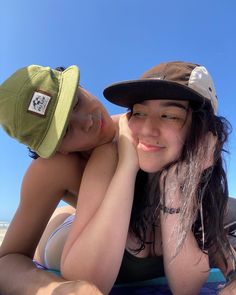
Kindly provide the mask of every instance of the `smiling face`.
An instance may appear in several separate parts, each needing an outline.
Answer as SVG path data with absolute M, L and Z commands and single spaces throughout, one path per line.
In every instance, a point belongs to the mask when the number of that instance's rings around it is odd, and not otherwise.
M 137 142 L 137 149 L 140 168 L 145 171 L 151 173 L 159 171 L 164 167 L 180 157 L 191 123 L 191 110 L 187 101 L 163 100 L 147 100 L 133 106 L 132 115 L 129 121 L 129 126 Z
M 62 140 L 58 150 L 60 152 L 66 153 L 78 151 L 86 151 L 103 144 L 112 140 L 115 132 L 115 128 L 112 120 L 103 105 L 92 95 L 83 88 L 79 87 L 77 94 L 78 99 L 76 103 L 71 114 L 66 133 Z

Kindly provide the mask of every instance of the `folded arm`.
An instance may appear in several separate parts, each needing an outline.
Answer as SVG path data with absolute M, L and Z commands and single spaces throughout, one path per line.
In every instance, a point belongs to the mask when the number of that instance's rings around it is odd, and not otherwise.
M 110 291 L 118 273 L 123 256 L 126 243 L 132 206 L 135 180 L 138 168 L 136 151 L 126 136 L 120 135 L 119 144 L 119 160 L 115 144 L 107 144 L 96 149 L 91 156 L 84 173 L 80 189 L 76 217 L 63 252 L 61 268 L 63 276 L 68 279 L 81 279 L 93 282 L 101 290 L 106 294 Z
M 176 246 L 180 237 L 179 229 L 182 220 L 180 217 L 181 192 L 180 185 L 174 165 L 168 172 L 165 183 L 165 206 L 168 208 L 175 208 L 172 211 L 165 208 L 161 208 L 161 227 L 163 252 L 165 272 L 172 292 L 176 295 L 198 295 L 202 286 L 207 279 L 209 270 L 209 262 L 208 255 L 202 252 L 198 245 L 193 233 L 192 233 L 191 229 L 188 230 L 182 246 L 178 249 Z M 161 184 L 163 179 L 161 178 Z
M 1 268 L 0 277 L 0 290 L 5 294 L 26 294 L 25 289 L 26 285 L 29 294 L 33 294 L 32 290 L 36 288 L 41 288 L 44 281 L 53 283 L 55 278 L 45 272 L 37 270 L 32 262 L 32 258 L 39 240 L 48 221 L 61 198 L 67 190 L 78 190 L 79 185 L 84 164 L 76 155 L 66 156 L 58 154 L 54 157 L 47 160 L 40 158 L 32 162 L 25 176 L 22 184 L 20 204 L 7 232 L 4 240 L 0 248 L 0 264 Z M 14 288 L 17 292 L 12 291 Z

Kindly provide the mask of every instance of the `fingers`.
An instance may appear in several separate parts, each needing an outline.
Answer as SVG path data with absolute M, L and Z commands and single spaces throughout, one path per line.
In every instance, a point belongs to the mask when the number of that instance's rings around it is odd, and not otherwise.
M 120 117 L 119 124 L 119 136 L 121 137 L 123 135 L 129 139 L 135 146 L 136 144 L 136 140 L 133 135 L 131 129 L 129 127 L 129 120 L 131 113 L 132 112 L 129 112 L 124 114 Z
M 118 146 L 119 156 L 119 160 L 125 162 L 130 164 L 128 165 L 134 166 L 138 169 L 139 168 L 137 151 L 136 150 L 137 142 L 134 137 L 128 123 L 129 121 L 130 113 L 126 113 L 120 117 L 119 124 L 119 139 Z
M 128 122 L 130 118 L 131 112 L 127 112 L 129 113 L 122 114 L 120 117 L 119 122 L 119 126 L 120 128 L 127 127 L 128 127 Z

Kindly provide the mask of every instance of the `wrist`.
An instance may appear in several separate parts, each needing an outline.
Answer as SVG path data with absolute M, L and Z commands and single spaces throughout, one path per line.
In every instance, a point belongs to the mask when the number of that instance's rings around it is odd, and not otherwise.
M 159 207 L 161 211 L 165 214 L 165 213 L 170 214 L 176 214 L 180 213 L 180 207 L 175 208 L 171 207 L 164 206 L 164 205 L 160 203 Z
M 132 165 L 128 165 L 125 163 L 118 163 L 117 169 L 116 172 L 120 171 L 124 177 L 130 178 L 132 179 L 133 177 L 136 178 L 139 168 L 139 167 Z

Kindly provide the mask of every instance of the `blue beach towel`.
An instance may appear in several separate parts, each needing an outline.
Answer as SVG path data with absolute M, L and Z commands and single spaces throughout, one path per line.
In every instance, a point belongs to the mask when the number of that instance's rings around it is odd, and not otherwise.
M 153 280 L 132 284 L 122 285 L 118 286 L 114 286 L 109 295 L 172 295 L 172 294 L 168 286 L 167 281 L 165 277 L 159 278 Z M 200 291 L 199 295 L 207 295 L 214 294 L 214 295 L 218 294 L 220 284 L 224 284 L 225 282 L 224 276 L 222 274 L 219 269 L 212 269 L 209 274 L 208 280 L 203 286 Z
M 115 285 L 109 294 L 110 295 L 172 295 L 165 277 L 155 279 L 141 282 L 130 284 L 119 285 Z M 218 294 L 219 289 L 219 285 L 225 284 L 225 280 L 220 270 L 214 268 L 209 272 L 209 276 L 207 282 L 203 286 L 200 291 L 199 295 L 214 295 Z M 60 275 L 60 272 L 50 271 L 57 275 Z

